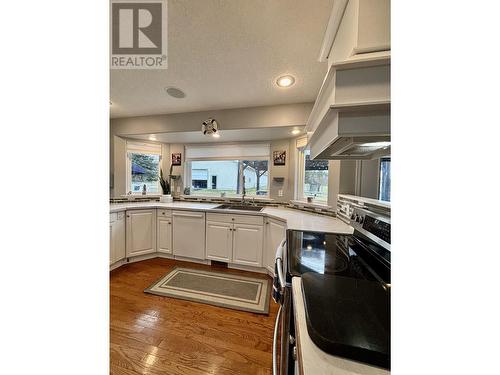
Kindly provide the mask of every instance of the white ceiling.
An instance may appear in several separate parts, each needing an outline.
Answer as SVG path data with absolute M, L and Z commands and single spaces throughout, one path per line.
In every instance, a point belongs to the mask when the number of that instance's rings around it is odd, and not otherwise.
M 186 144 L 193 143 L 213 143 L 255 141 L 267 141 L 290 138 L 305 134 L 304 130 L 304 126 L 293 126 L 291 127 L 263 128 L 251 129 L 244 129 L 220 130 L 221 137 L 217 138 L 210 136 L 203 135 L 201 131 L 175 132 L 165 133 L 130 135 L 126 137 L 130 138 L 153 141 L 164 143 L 175 143 Z M 292 134 L 292 130 L 300 130 L 300 134 Z
M 112 118 L 268 105 L 314 101 L 327 69 L 326 64 L 317 61 L 322 40 L 334 0 L 168 0 L 168 70 L 111 70 L 111 100 L 113 104 L 110 108 Z M 293 74 L 296 79 L 295 85 L 286 89 L 277 87 L 273 81 L 282 74 Z M 182 89 L 187 97 L 177 100 L 167 95 L 163 89 L 169 85 Z

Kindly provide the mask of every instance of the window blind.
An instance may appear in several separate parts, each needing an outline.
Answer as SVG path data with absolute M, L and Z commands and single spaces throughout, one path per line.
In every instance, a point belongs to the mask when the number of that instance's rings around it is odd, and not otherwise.
M 161 144 L 148 143 L 146 142 L 127 141 L 127 153 L 137 153 L 152 154 L 161 155 Z
M 307 136 L 305 136 L 298 138 L 296 141 L 296 148 L 300 149 L 304 148 L 307 144 Z
M 203 145 L 185 146 L 185 154 L 187 159 L 197 160 L 218 159 L 249 159 L 253 160 L 258 159 L 268 159 L 270 156 L 270 144 L 232 144 L 230 145 Z

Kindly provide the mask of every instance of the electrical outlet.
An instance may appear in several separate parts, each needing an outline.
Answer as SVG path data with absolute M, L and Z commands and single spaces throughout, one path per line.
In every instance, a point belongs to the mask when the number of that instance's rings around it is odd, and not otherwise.
M 278 191 L 278 196 L 281 197 L 283 196 L 283 191 L 284 190 L 280 189 Z

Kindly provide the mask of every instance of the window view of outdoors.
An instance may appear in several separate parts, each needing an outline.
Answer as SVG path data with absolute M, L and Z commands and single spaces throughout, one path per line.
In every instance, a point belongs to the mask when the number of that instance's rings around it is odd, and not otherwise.
M 243 175 L 245 177 L 245 186 L 246 194 L 251 195 L 267 195 L 268 191 L 268 160 L 225 160 L 221 161 L 191 161 L 191 194 L 214 195 L 218 196 L 222 193 L 231 194 L 242 194 Z
M 310 160 L 310 150 L 304 150 L 305 160 L 304 187 L 303 189 L 305 197 L 313 197 L 317 200 L 326 202 L 328 198 L 328 160 Z
M 158 180 L 159 172 L 159 163 L 160 159 L 159 155 L 148 154 L 130 153 L 131 161 L 131 183 L 130 190 L 133 193 L 142 193 L 144 183 L 145 184 L 147 193 L 159 193 L 159 184 Z
M 391 181 L 390 162 L 390 158 L 382 158 L 380 162 L 380 178 L 379 195 L 379 199 L 385 201 L 390 201 L 390 191 Z

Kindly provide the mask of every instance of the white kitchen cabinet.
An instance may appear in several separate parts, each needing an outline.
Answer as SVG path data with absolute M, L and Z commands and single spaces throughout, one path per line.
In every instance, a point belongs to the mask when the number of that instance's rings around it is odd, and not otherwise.
M 126 256 L 129 257 L 148 254 L 156 252 L 156 209 L 150 209 L 148 210 L 128 210 L 126 216 Z
M 263 226 L 248 224 L 242 224 L 234 223 L 233 240 L 233 263 L 238 264 L 258 267 L 262 266 L 263 235 Z
M 233 224 L 225 222 L 211 221 L 206 221 L 206 258 L 208 259 L 230 263 L 232 259 L 233 245 Z
M 284 222 L 272 219 L 266 219 L 266 239 L 264 255 L 263 263 L 267 270 L 273 274 L 274 274 L 274 269 L 275 257 L 277 248 L 286 235 L 286 223 Z
M 190 211 L 172 211 L 173 241 L 173 255 L 186 257 L 205 260 L 205 213 Z
M 110 265 L 116 263 L 116 262 L 125 258 L 125 212 L 119 212 L 117 213 L 110 214 Z
M 157 215 L 157 252 L 163 253 L 172 254 L 172 220 L 171 216 L 165 215 L 165 211 L 163 209 L 162 211 L 158 210 Z

